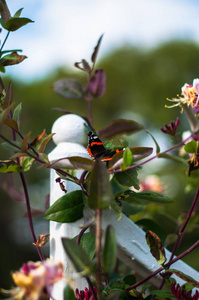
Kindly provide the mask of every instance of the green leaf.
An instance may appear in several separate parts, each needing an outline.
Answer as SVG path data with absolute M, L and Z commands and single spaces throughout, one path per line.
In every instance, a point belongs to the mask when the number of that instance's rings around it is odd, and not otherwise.
M 115 199 L 113 199 L 110 205 L 110 208 L 114 210 L 114 211 L 117 215 L 117 221 L 119 221 L 122 217 L 122 210 L 121 206 L 119 206 Z
M 9 19 L 5 24 L 4 28 L 8 30 L 9 31 L 15 31 L 29 23 L 31 23 L 35 22 L 27 18 L 19 18 L 13 17 Z
M 120 185 L 116 179 L 115 180 L 115 176 L 114 175 L 110 182 L 111 183 L 114 195 L 120 194 L 121 193 L 125 191 L 126 189 L 126 187 Z
M 199 123 L 197 118 L 195 117 L 193 109 L 186 104 L 184 105 L 183 106 L 183 110 L 185 113 L 190 126 L 191 132 L 198 132 L 199 128 Z
M 17 123 L 19 129 L 20 127 L 20 121 L 22 110 L 22 103 L 21 103 L 14 109 L 13 116 L 13 121 L 14 119 Z
M 8 118 L 6 120 L 5 118 L 4 125 L 5 125 L 11 128 L 16 131 L 18 131 L 19 130 L 17 122 L 15 120 Z
M 164 299 L 167 299 L 174 298 L 174 296 L 172 292 L 168 290 L 152 290 L 154 291 L 150 291 L 151 296 L 152 295 L 155 295 L 160 297 Z
M 7 55 L 3 56 L 0 60 L 0 65 L 4 66 L 8 66 L 18 64 L 22 62 L 23 60 L 27 58 L 27 57 L 23 55 L 19 55 L 16 51 L 13 51 L 13 52 Z
M 129 148 L 133 156 L 133 162 L 135 162 L 144 158 L 152 154 L 153 150 L 153 148 L 149 147 L 131 147 L 133 148 Z M 116 153 L 108 163 L 108 168 L 114 170 L 120 168 L 123 164 L 123 156 L 124 150 L 122 150 L 118 153 Z
M 7 53 L 11 53 L 10 54 L 13 52 L 22 52 L 22 50 L 20 49 L 14 49 L 12 50 L 7 50 L 1 51 L 0 56 L 1 57 L 3 55 Z
M 123 134 L 128 135 L 133 134 L 143 129 L 143 126 L 140 124 L 132 120 L 120 119 L 113 121 L 104 128 L 99 131 L 99 134 L 100 138 L 111 138 L 116 135 L 121 134 L 119 135 Z
M 22 167 L 17 164 L 16 161 L 8 160 L 4 160 L 6 161 L 1 160 L 0 163 L 0 173 L 18 173 L 23 171 Z
M 39 158 L 45 162 L 43 163 L 45 163 L 49 164 L 49 160 L 47 154 L 45 153 L 39 153 Z
M 68 223 L 73 222 L 79 219 L 83 216 L 84 200 L 83 193 L 81 190 L 77 190 L 66 194 L 58 199 L 46 212 L 45 215 L 45 219 L 62 223 Z
M 3 26 L 11 17 L 11 15 L 5 0 L 1 0 L 0 3 L 0 14 L 2 19 L 1 20 L 1 24 L 3 28 L 5 26 Z
M 113 197 L 114 199 L 111 185 L 109 181 L 109 175 L 106 166 L 102 161 L 96 160 L 92 171 L 91 174 L 90 190 L 88 200 L 89 207 L 93 209 L 106 209 L 111 204 Z
M 5 96 L 3 102 L 3 108 L 6 109 L 10 106 L 8 105 L 12 105 L 13 107 L 13 92 L 12 83 L 10 80 L 7 86 L 6 93 L 5 91 Z
M 21 9 L 20 9 L 14 14 L 13 18 L 19 18 L 23 9 L 22 7 Z
M 164 153 L 160 153 L 162 154 L 158 154 L 158 158 L 164 158 L 169 159 L 176 162 L 186 164 L 184 165 L 189 166 L 188 162 L 184 159 L 180 157 L 172 155 L 171 155 Z
M 70 98 L 75 99 L 82 98 L 83 92 L 83 88 L 81 84 L 81 83 L 74 79 L 61 79 L 54 83 L 53 86 L 55 92 L 65 98 Z
M 5 67 L 0 65 L 0 72 L 5 73 Z
M 125 284 L 128 284 L 130 286 L 136 283 L 136 279 L 134 275 L 130 274 L 126 276 L 125 276 L 123 280 L 124 280 Z
M 62 238 L 62 242 L 66 253 L 70 259 L 74 266 L 77 271 L 77 272 L 81 273 L 82 276 L 85 276 L 91 273 L 92 269 L 92 265 L 89 258 L 88 254 L 83 250 L 81 246 L 76 243 L 75 241 L 68 238 Z
M 180 278 L 187 282 L 191 285 L 195 287 L 199 288 L 199 282 L 194 279 L 186 274 L 178 270 L 173 269 L 169 269 L 165 271 L 167 272 L 171 272 Z
M 129 286 L 122 280 L 113 280 L 115 281 L 110 281 L 108 285 L 107 285 L 103 291 L 103 295 L 106 296 L 104 295 L 109 295 L 113 293 L 114 292 L 119 291 L 117 292 L 122 292 Z M 110 298 L 113 299 L 122 299 L 124 298 L 116 297 L 114 298 Z M 129 299 L 128 297 L 127 299 Z
M 66 159 L 71 163 L 71 167 L 69 168 L 78 169 L 83 169 L 89 171 L 91 171 L 93 168 L 94 163 L 93 160 L 87 158 L 74 156 L 75 157 L 67 157 Z
M 47 135 L 47 137 L 43 138 L 38 148 L 38 151 L 42 153 L 45 149 L 45 148 L 48 143 L 52 138 L 54 134 L 54 133 Z
M 83 60 L 80 62 L 76 62 L 74 65 L 75 67 L 79 69 L 88 73 L 91 73 L 91 69 L 89 64 L 88 63 L 85 59 L 81 59 Z
M 173 203 L 173 200 L 167 196 L 160 194 L 156 192 L 150 191 L 140 192 L 136 192 L 129 190 L 125 192 L 124 191 L 125 199 L 127 201 L 135 203 L 135 201 L 139 201 L 141 203 L 140 201 L 144 200 L 147 201 L 159 203 Z
M 123 161 L 122 170 L 124 170 L 129 166 L 132 164 L 133 160 L 133 156 L 131 150 L 128 148 L 127 147 L 123 153 Z
M 157 261 L 160 265 L 162 265 L 164 264 L 166 260 L 165 251 L 163 245 L 161 241 L 157 235 L 151 231 L 147 231 L 146 234 L 146 240 L 148 245 L 150 249 L 150 251 L 153 256 Z
M 198 142 L 197 142 L 194 140 L 193 140 L 189 142 L 184 146 L 184 150 L 188 153 L 197 153 L 198 147 Z
M 21 149 L 24 151 L 28 150 L 28 141 L 30 137 L 31 133 L 32 132 L 28 132 L 24 138 L 23 139 L 21 143 Z
M 146 133 L 148 133 L 150 135 L 154 142 L 156 146 L 156 153 L 157 155 L 160 151 L 160 148 L 156 140 L 151 133 L 147 130 L 146 129 Z
M 102 39 L 104 34 L 102 34 L 99 39 L 96 46 L 95 47 L 91 57 L 91 61 L 93 62 L 93 67 L 94 69 L 94 64 L 95 66 L 97 56 L 101 42 Z
M 110 225 L 107 226 L 105 233 L 105 243 L 103 249 L 103 268 L 106 273 L 112 273 L 114 270 L 116 264 L 116 260 L 117 248 L 116 243 L 115 232 L 114 228 Z
M 12 141 L 12 146 L 9 142 L 5 142 L 1 144 L 3 148 L 7 149 L 5 150 L 14 151 L 20 151 L 21 149 L 20 147 L 21 143 L 17 141 Z
M 139 188 L 139 179 L 137 178 L 138 174 L 136 169 L 134 168 L 135 169 L 130 169 L 122 172 L 116 173 L 115 173 L 114 177 L 117 181 L 117 182 L 123 186 L 128 187 L 133 187 L 138 190 Z
M 67 285 L 64 289 L 64 300 L 76 300 L 76 299 L 73 289 L 69 286 L 71 285 Z
M 6 108 L 0 113 L 0 129 L 4 123 L 4 122 L 7 118 L 11 109 L 13 105 L 13 103 Z
M 122 204 L 122 210 L 124 214 L 128 217 L 131 215 L 137 214 L 138 213 L 144 210 L 145 206 L 143 205 L 136 205 L 138 204 L 134 205 L 132 204 L 122 200 L 121 202 Z
M 30 157 L 25 157 L 22 162 L 22 165 L 21 163 L 24 172 L 26 172 L 30 170 L 32 166 L 35 161 L 35 159 Z
M 88 232 L 89 233 L 84 233 L 82 237 L 81 236 L 80 245 L 82 247 L 89 257 L 90 261 L 92 260 L 94 256 L 96 251 L 95 246 L 95 237 L 92 233 Z M 77 236 L 73 239 L 76 241 L 78 236 Z

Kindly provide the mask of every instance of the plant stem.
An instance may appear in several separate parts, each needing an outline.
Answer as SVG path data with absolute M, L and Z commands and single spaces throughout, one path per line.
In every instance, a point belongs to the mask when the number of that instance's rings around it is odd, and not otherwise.
M 4 40 L 0 49 L 0 54 L 9 36 L 10 32 L 9 30 Z
M 89 277 L 85 277 L 90 288 L 90 289 L 92 292 L 94 299 L 94 300 L 98 300 L 98 299 L 94 290 L 93 285 Z M 77 244 L 81 244 L 80 243 L 81 238 L 84 233 L 88 228 L 89 226 L 87 227 L 82 229 L 79 234 L 77 240 Z
M 27 144 L 28 146 L 36 155 L 37 156 L 39 157 L 39 155 L 35 149 L 28 143 Z M 17 130 L 17 134 L 23 139 L 24 139 L 23 135 L 18 131 Z
M 182 227 L 179 231 L 177 240 L 176 241 L 171 255 L 167 264 L 167 269 L 169 268 L 172 260 L 180 244 L 181 243 L 184 236 L 185 229 L 190 219 L 195 207 L 196 207 L 197 203 L 199 199 L 199 185 L 198 185 L 196 193 L 190 209 L 186 219 L 183 226 Z M 163 279 L 161 284 L 159 288 L 160 289 L 161 289 L 165 282 L 165 279 Z
M 86 279 L 90 289 L 92 292 L 94 300 L 98 300 L 98 298 L 93 287 L 93 285 L 89 277 L 86 277 Z
M 21 173 L 19 173 L 22 183 L 24 191 L 26 201 L 27 211 L 29 223 L 30 228 L 33 240 L 35 244 L 36 244 L 37 240 L 37 239 L 35 235 L 33 224 L 31 210 L 30 204 L 29 195 L 26 182 L 25 179 L 24 175 L 21 171 Z M 36 246 L 37 250 L 41 260 L 43 261 L 44 259 L 44 257 L 41 251 L 41 248 L 36 245 Z
M 151 161 L 156 158 L 158 158 L 159 155 L 164 154 L 165 154 L 178 148 L 183 145 L 190 140 L 193 136 L 191 134 L 189 137 L 177 144 L 169 149 L 157 154 L 150 158 L 140 163 L 127 167 L 127 171 L 129 169 L 133 169 L 141 166 Z M 123 171 L 119 168 L 115 170 L 109 170 L 109 174 L 117 173 Z
M 3 93 L 4 90 L 5 92 L 5 87 L 2 80 L 1 75 L 0 77 L 0 85 Z
M 96 211 L 96 275 L 97 287 L 97 291 L 98 299 L 101 300 L 101 211 L 102 210 L 98 209 Z
M 87 101 L 87 107 L 88 111 L 89 121 L 91 125 L 92 127 L 93 125 L 92 111 L 91 106 L 91 101 Z
M 88 228 L 90 226 L 83 228 L 80 232 L 77 238 L 77 244 L 80 244 L 81 239 L 84 233 Z

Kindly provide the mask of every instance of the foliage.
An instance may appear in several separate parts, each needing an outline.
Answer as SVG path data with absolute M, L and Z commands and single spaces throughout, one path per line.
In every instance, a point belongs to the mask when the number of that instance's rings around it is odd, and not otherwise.
M 10 82 L 6 88 L 3 81 L 0 77 L 1 92 L 0 97 L 0 137 L 3 141 L 2 146 L 12 152 L 12 157 L 0 161 L 0 173 L 18 173 L 24 190 L 24 196 L 32 238 L 42 262 L 37 264 L 30 263 L 24 264 L 20 270 L 12 275 L 14 281 L 18 288 L 10 291 L 13 299 L 19 299 L 24 297 L 29 300 L 38 299 L 44 295 L 51 296 L 51 286 L 63 277 L 63 267 L 61 263 L 53 262 L 51 266 L 53 270 L 54 264 L 59 266 L 59 272 L 55 272 L 53 277 L 47 266 L 52 263 L 45 260 L 41 247 L 48 242 L 49 235 L 40 235 L 37 241 L 33 225 L 29 195 L 24 173 L 30 171 L 36 163 L 42 168 L 54 169 L 58 175 L 57 182 L 65 194 L 46 210 L 44 217 L 49 220 L 61 223 L 67 223 L 74 222 L 85 216 L 84 211 L 87 210 L 93 217 L 81 231 L 75 239 L 62 238 L 63 247 L 78 273 L 88 281 L 89 289 L 72 291 L 71 287 L 67 285 L 64 291 L 64 299 L 152 299 L 155 295 L 161 298 L 167 298 L 175 295 L 197 299 L 198 292 L 192 296 L 190 291 L 186 291 L 185 286 L 180 290 L 179 286 L 175 287 L 171 276 L 174 274 L 184 280 L 193 287 L 198 287 L 199 283 L 187 275 L 171 267 L 174 262 L 180 259 L 198 247 L 199 240 L 175 258 L 173 258 L 182 241 L 185 230 L 193 218 L 199 196 L 199 185 L 190 208 L 181 225 L 175 228 L 178 233 L 170 259 L 166 261 L 165 250 L 165 235 L 159 230 L 160 234 L 164 241 L 150 227 L 156 227 L 155 222 L 150 222 L 145 219 L 138 220 L 137 224 L 144 225 L 146 232 L 146 241 L 152 256 L 156 259 L 161 267 L 148 276 L 140 280 L 135 271 L 125 274 L 117 265 L 117 237 L 111 224 L 106 228 L 104 242 L 102 244 L 101 223 L 101 211 L 111 209 L 116 212 L 118 221 L 122 218 L 122 212 L 132 219 L 135 212 L 141 211 L 151 204 L 165 205 L 174 202 L 171 198 L 165 194 L 161 188 L 156 189 L 145 182 L 139 180 L 138 175 L 143 166 L 156 159 L 161 158 L 171 160 L 174 165 L 177 161 L 187 167 L 187 176 L 194 174 L 198 179 L 199 149 L 199 124 L 198 120 L 199 112 L 199 79 L 194 79 L 193 84 L 185 84 L 182 88 L 182 95 L 169 101 L 175 102 L 173 106 L 179 106 L 185 114 L 190 127 L 189 137 L 184 139 L 179 137 L 176 132 L 180 122 L 179 118 L 175 121 L 171 121 L 169 125 L 165 124 L 161 131 L 165 134 L 172 136 L 173 147 L 161 152 L 159 144 L 153 135 L 148 132 L 155 145 L 155 154 L 151 156 L 153 149 L 149 147 L 128 147 L 128 141 L 121 142 L 122 146 L 118 147 L 111 143 L 104 144 L 101 139 L 110 139 L 118 135 L 131 135 L 141 131 L 144 127 L 136 121 L 121 118 L 106 125 L 96 135 L 93 125 L 92 102 L 104 95 L 106 91 L 106 75 L 104 69 L 95 69 L 103 34 L 99 39 L 92 54 L 90 63 L 83 59 L 74 66 L 86 75 L 87 80 L 85 84 L 79 80 L 72 78 L 60 79 L 53 84 L 54 91 L 62 97 L 75 101 L 80 100 L 87 105 L 88 117 L 83 117 L 85 121 L 85 129 L 89 137 L 88 151 L 91 156 L 92 160 L 81 157 L 67 157 L 72 169 L 83 169 L 82 177 L 78 178 L 75 171 L 71 171 L 57 166 L 56 162 L 50 162 L 45 150 L 53 135 L 45 133 L 45 129 L 31 141 L 29 131 L 23 136 L 21 132 L 22 104 L 15 105 L 13 101 L 13 88 Z M 5 73 L 5 67 L 22 62 L 27 57 L 18 55 L 19 50 L 3 50 L 5 44 L 10 32 L 15 31 L 33 21 L 29 19 L 20 17 L 22 9 L 18 10 L 12 18 L 5 1 L 2 1 L 0 5 L 2 27 L 8 32 L 0 50 L 0 70 Z M 155 290 L 148 280 L 161 272 L 163 278 L 160 290 Z M 79 185 L 80 189 L 69 193 L 64 186 L 63 179 L 72 181 Z M 95 222 L 95 235 L 84 232 Z M 5 127 L 12 132 L 12 139 L 6 136 L 4 132 Z M 178 155 L 169 153 L 178 149 L 183 149 Z M 161 290 L 165 282 L 171 291 Z M 37 270 L 44 272 L 38 278 Z M 42 280 L 42 286 L 38 283 L 37 279 Z M 148 283 L 147 289 L 143 284 Z M 138 285 L 142 288 L 137 290 Z

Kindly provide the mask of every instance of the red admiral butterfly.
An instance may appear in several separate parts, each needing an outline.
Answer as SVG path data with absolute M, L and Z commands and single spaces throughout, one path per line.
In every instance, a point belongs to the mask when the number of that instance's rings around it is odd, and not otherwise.
M 111 160 L 114 154 L 119 152 L 124 149 L 117 149 L 113 151 L 105 148 L 102 142 L 94 133 L 90 132 L 88 134 L 88 143 L 87 150 L 90 156 L 96 159 L 100 159 L 102 161 L 106 161 Z

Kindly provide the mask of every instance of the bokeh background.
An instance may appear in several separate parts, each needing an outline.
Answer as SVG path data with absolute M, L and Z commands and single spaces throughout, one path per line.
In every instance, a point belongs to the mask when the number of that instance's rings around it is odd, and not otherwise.
M 6 74 L 1 75 L 6 86 L 12 79 L 15 104 L 23 102 L 23 111 L 21 125 L 23 135 L 31 131 L 33 137 L 41 133 L 44 127 L 49 134 L 53 123 L 61 113 L 53 108 L 58 107 L 82 115 L 87 115 L 86 104 L 80 99 L 74 100 L 62 98 L 54 93 L 52 86 L 56 80 L 67 77 L 79 79 L 83 84 L 87 78 L 81 71 L 74 68 L 74 63 L 84 58 L 89 61 L 93 50 L 100 35 L 104 33 L 97 63 L 97 68 L 103 68 L 106 73 L 107 81 L 106 93 L 103 97 L 92 102 L 95 129 L 98 130 L 116 118 L 129 118 L 143 124 L 145 129 L 150 131 L 158 141 L 162 151 L 173 145 L 173 141 L 163 135 L 159 129 L 179 115 L 180 119 L 179 133 L 189 129 L 186 118 L 180 112 L 179 108 L 171 109 L 165 109 L 166 97 L 171 98 L 179 94 L 184 83 L 192 83 L 193 79 L 199 77 L 199 45 L 198 16 L 199 2 L 194 0 L 157 1 L 109 0 L 83 1 L 79 0 L 69 1 L 59 0 L 55 1 L 43 0 L 8 0 L 7 3 L 12 15 L 19 9 L 25 7 L 21 15 L 36 21 L 11 34 L 4 49 L 23 49 L 23 54 L 29 57 L 19 65 L 7 68 Z M 13 177 L 7 176 L 1 176 L 0 205 L 0 287 L 9 289 L 12 283 L 10 272 L 18 269 L 22 263 L 28 260 L 37 260 L 38 256 L 32 243 L 25 206 L 20 202 L 21 190 L 19 175 Z M 154 220 L 165 233 L 172 235 L 176 230 L 176 225 L 182 221 L 193 198 L 198 181 L 197 172 L 187 179 L 185 166 L 158 159 L 145 166 L 140 175 L 142 180 L 149 175 L 157 175 L 164 186 L 164 193 L 175 200 L 173 204 L 165 206 L 150 206 L 143 212 L 134 216 L 136 221 L 141 217 L 148 217 Z M 25 174 L 28 184 L 32 206 L 45 210 L 46 196 L 49 192 L 49 170 L 39 170 L 36 164 L 29 173 Z M 197 212 L 181 246 L 181 252 L 191 245 L 197 238 L 199 233 Z M 128 138 L 131 146 L 154 146 L 149 136 L 144 131 Z M 37 235 L 48 233 L 48 222 L 43 220 L 43 214 L 34 216 L 35 231 Z M 198 250 L 196 250 L 184 259 L 194 268 L 199 269 Z M 6 159 L 12 154 L 0 148 L 1 159 Z M 51 142 L 46 151 L 49 152 L 54 148 Z M 1 34 L 1 44 L 4 39 L 5 35 L 4 29 Z M 48 244 L 44 248 L 45 255 L 48 256 Z M 168 243 L 168 248 L 172 249 L 171 239 Z M 14 183 L 19 190 L 15 190 Z

